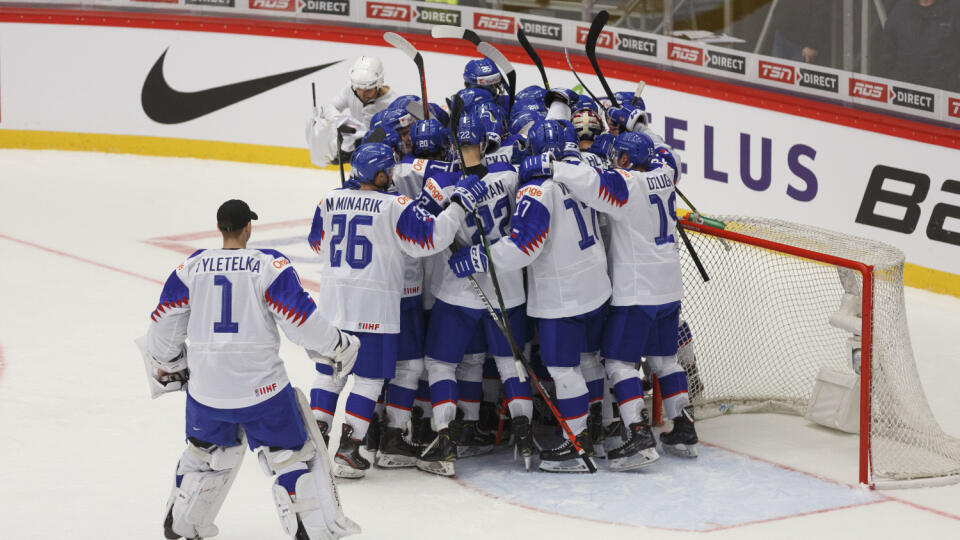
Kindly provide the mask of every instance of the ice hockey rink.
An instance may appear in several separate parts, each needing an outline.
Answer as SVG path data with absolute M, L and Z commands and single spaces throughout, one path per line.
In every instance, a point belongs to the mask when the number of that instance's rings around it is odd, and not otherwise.
M 339 183 L 337 172 L 189 159 L 45 151 L 0 150 L 0 405 L 0 539 L 161 539 L 161 513 L 183 445 L 183 393 L 150 400 L 142 364 L 132 340 L 144 333 L 165 277 L 192 250 L 219 245 L 214 219 L 217 206 L 228 198 L 244 198 L 259 215 L 250 247 L 274 247 L 291 257 L 308 289 L 315 285 L 319 267 L 304 241 L 317 199 Z M 362 538 L 385 539 L 597 538 L 960 538 L 960 486 L 873 492 L 857 487 L 857 439 L 792 416 L 747 413 L 698 422 L 703 448 L 697 461 L 666 457 L 643 471 L 619 474 L 602 471 L 595 475 L 554 475 L 524 471 L 507 451 L 457 462 L 457 478 L 440 478 L 414 470 L 371 470 L 366 479 L 339 483 L 346 513 L 363 526 Z M 960 331 L 960 299 L 907 288 L 906 297 L 912 343 L 927 400 L 946 433 L 960 436 Z M 267 477 L 249 452 L 218 520 L 221 539 L 282 539 Z M 309 386 L 314 368 L 304 352 L 285 341 L 281 351 L 294 384 Z M 696 200 L 695 183 L 685 189 Z

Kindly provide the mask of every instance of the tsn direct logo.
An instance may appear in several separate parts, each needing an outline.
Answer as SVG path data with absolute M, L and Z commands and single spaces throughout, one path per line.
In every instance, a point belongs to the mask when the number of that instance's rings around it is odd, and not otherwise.
M 668 43 L 668 59 L 671 60 L 698 65 L 702 65 L 704 56 L 702 48 L 692 47 L 675 43 Z
M 402 21 L 410 22 L 411 16 L 411 7 L 407 5 L 387 3 L 372 2 L 368 2 L 367 7 L 366 14 L 368 18 Z
M 786 65 L 769 62 L 761 60 L 759 63 L 759 74 L 760 78 L 792 85 L 795 79 L 795 73 L 793 67 Z
M 249 7 L 252 9 L 276 11 L 294 11 L 296 6 L 296 0 L 249 0 Z
M 516 23 L 514 18 L 481 13 L 474 13 L 474 29 L 480 30 L 512 34 L 514 33 Z
M 598 35 L 597 44 L 598 47 L 612 49 L 614 46 L 614 37 L 612 31 L 603 31 Z M 586 44 L 586 39 L 589 33 L 589 28 L 578 26 L 577 29 L 577 44 Z
M 849 90 L 850 96 L 859 98 L 882 102 L 887 102 L 887 85 L 851 78 Z

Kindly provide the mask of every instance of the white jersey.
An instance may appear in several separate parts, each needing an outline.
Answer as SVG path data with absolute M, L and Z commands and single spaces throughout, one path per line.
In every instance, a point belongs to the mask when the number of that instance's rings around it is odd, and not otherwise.
M 453 168 L 450 162 L 418 158 L 407 154 L 394 169 L 392 181 L 397 192 L 412 199 L 419 199 L 424 185 L 424 177 L 429 174 L 449 171 Z M 432 261 L 435 257 L 415 258 L 405 255 L 403 297 L 419 296 L 428 291 L 425 285 L 425 273 L 434 266 Z M 432 306 L 432 299 L 428 299 L 430 305 Z
M 590 152 L 586 150 L 582 150 L 581 153 L 582 162 L 594 168 L 606 168 L 609 166 L 608 161 L 604 158 L 594 153 Z
M 373 102 L 365 105 L 355 94 L 352 88 L 348 85 L 328 104 L 342 113 L 346 114 L 357 123 L 365 127 L 369 126 L 373 115 L 385 109 L 398 97 L 394 91 L 389 87 L 384 95 L 376 98 Z
M 210 407 L 231 409 L 251 406 L 271 398 L 290 382 L 278 353 L 280 343 L 277 324 L 295 344 L 322 353 L 331 353 L 339 342 L 338 331 L 321 317 L 313 300 L 303 289 L 289 260 L 277 251 L 265 249 L 214 249 L 198 251 L 172 272 L 166 282 L 148 332 L 148 350 L 156 359 L 166 360 L 178 355 L 185 340 L 189 339 L 188 368 L 190 372 L 188 391 L 195 400 Z
M 423 257 L 446 249 L 452 242 L 465 213 L 459 205 L 452 205 L 435 219 L 409 197 L 377 191 L 341 188 L 332 191 L 318 204 L 308 239 L 311 246 L 326 263 L 323 269 L 318 299 L 334 325 L 344 330 L 374 333 L 400 333 L 400 303 L 404 280 L 404 254 L 414 257 Z
M 611 219 L 611 236 L 609 252 L 609 263 L 613 288 L 612 305 L 660 305 L 681 300 L 683 289 L 677 241 L 675 203 L 674 170 L 666 166 L 647 172 L 612 169 L 598 170 L 582 164 L 554 163 L 554 173 L 578 198 L 597 210 L 606 213 Z
M 516 209 L 511 219 L 511 235 L 490 247 L 496 269 L 510 270 L 528 266 L 527 314 L 540 318 L 557 318 L 581 315 L 599 307 L 610 298 L 611 290 L 603 241 L 598 232 L 596 211 L 576 199 L 565 186 L 548 179 L 538 179 L 524 185 L 516 194 Z
M 481 180 L 488 186 L 488 193 L 477 205 L 477 211 L 481 218 L 486 236 L 491 243 L 509 235 L 510 217 L 513 213 L 518 179 L 515 169 L 508 163 L 497 163 L 490 166 Z M 475 309 L 484 309 L 484 305 L 478 297 L 469 280 L 456 277 L 447 263 L 450 254 L 444 254 L 441 261 L 435 261 L 430 285 L 433 296 L 448 304 Z M 427 208 L 433 213 L 439 212 L 437 201 L 447 202 L 461 173 L 438 173 L 427 178 L 424 190 L 432 195 Z M 522 271 L 518 269 L 496 273 L 506 309 L 522 305 L 525 300 Z M 469 214 L 462 219 L 456 237 L 456 246 L 477 244 L 481 242 L 478 227 L 473 215 Z M 491 278 L 488 274 L 476 274 L 475 278 L 488 298 L 493 302 L 496 297 Z

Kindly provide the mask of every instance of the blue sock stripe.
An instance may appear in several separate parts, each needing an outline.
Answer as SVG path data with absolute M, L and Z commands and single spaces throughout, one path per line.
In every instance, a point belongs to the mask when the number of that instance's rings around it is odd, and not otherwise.
M 529 382 L 525 381 L 521 383 L 517 377 L 513 377 L 506 380 L 504 383 L 505 396 L 508 401 L 518 397 L 525 398 L 531 398 L 531 391 Z
M 483 395 L 482 382 L 464 381 L 458 381 L 458 391 L 460 400 L 475 402 L 481 401 Z
M 332 376 L 333 374 L 333 369 L 332 365 L 327 364 L 317 362 L 319 363 L 315 363 L 315 368 L 318 373 L 324 374 Z
M 640 396 L 642 396 L 642 385 L 639 377 L 632 377 L 619 382 L 614 387 L 614 394 L 618 402 L 622 403 Z
M 321 389 L 312 389 L 310 395 L 310 402 L 311 408 L 318 408 L 332 414 L 336 411 L 339 395 L 336 393 Z
M 346 404 L 346 412 L 351 415 L 362 419 L 370 420 L 372 417 L 376 406 L 376 402 L 364 396 L 350 392 Z
M 386 405 L 409 410 L 412 406 L 416 395 L 416 391 L 395 385 L 391 384 L 386 386 Z
M 603 395 L 604 383 L 603 379 L 596 379 L 598 380 L 587 381 L 586 384 L 588 391 L 589 401 L 603 400 Z
M 291 495 L 295 494 L 295 488 L 297 479 L 301 476 L 309 471 L 306 469 L 302 469 L 289 472 L 278 476 L 277 483 L 283 487 Z
M 688 383 L 685 372 L 680 371 L 668 375 L 659 379 L 660 390 L 661 394 L 664 398 L 675 395 L 688 390 Z
M 583 416 L 588 412 L 589 405 L 588 394 L 583 394 L 583 395 L 571 398 L 558 399 L 558 410 L 565 419 L 571 419 Z
M 448 401 L 456 402 L 458 398 L 458 390 L 456 381 L 447 379 L 446 380 L 442 380 L 430 385 L 430 396 L 431 400 L 434 405 Z
M 176 475 L 175 483 L 178 488 L 181 486 L 183 475 Z

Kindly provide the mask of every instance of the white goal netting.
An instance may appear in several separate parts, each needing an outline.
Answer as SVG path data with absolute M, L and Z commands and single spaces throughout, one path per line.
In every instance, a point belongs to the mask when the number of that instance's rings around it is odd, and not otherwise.
M 914 361 L 907 324 L 903 291 L 903 253 L 892 246 L 827 230 L 777 220 L 718 215 L 730 232 L 786 246 L 754 245 L 748 240 L 719 239 L 708 226 L 701 232 L 687 232 L 711 279 L 704 284 L 687 250 L 681 246 L 685 291 L 682 314 L 692 333 L 698 375 L 691 378 L 691 398 L 700 419 L 737 412 L 775 412 L 804 415 L 820 367 L 853 373 L 848 344 L 851 332 L 831 325 L 828 318 L 839 310 L 845 291 L 840 275 L 849 276 L 847 288 L 862 297 L 863 275 L 840 268 L 833 257 L 859 262 L 873 267 L 872 347 L 864 339 L 863 360 L 871 374 L 869 452 L 870 479 L 860 479 L 883 487 L 883 482 L 925 479 L 960 480 L 960 440 L 944 433 L 929 408 Z M 798 250 L 809 250 L 814 259 L 798 256 Z M 868 454 L 861 447 L 861 461 Z

